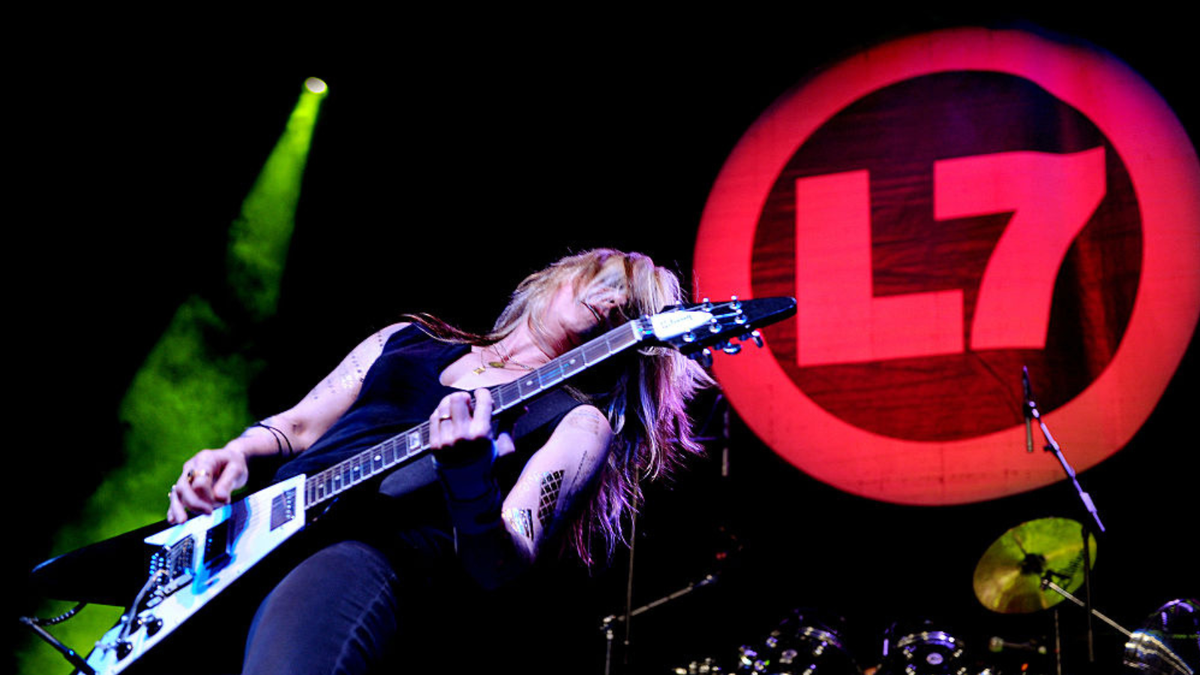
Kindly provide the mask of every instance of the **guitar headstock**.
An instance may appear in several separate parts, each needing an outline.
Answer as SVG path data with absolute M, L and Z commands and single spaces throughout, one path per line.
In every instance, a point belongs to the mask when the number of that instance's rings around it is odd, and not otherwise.
M 712 350 L 717 349 L 729 354 L 737 354 L 745 341 L 753 341 L 757 346 L 762 347 L 762 339 L 757 329 L 793 315 L 797 309 L 795 299 L 790 297 L 777 297 L 743 300 L 733 296 L 729 301 L 714 303 L 706 299 L 700 303 L 670 307 L 657 314 L 643 318 L 644 339 L 676 348 L 682 353 L 710 365 Z

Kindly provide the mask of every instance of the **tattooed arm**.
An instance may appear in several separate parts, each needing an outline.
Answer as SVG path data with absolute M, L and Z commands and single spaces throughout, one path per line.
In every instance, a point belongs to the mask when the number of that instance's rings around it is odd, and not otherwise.
M 233 492 L 244 485 L 248 478 L 247 457 L 280 454 L 291 456 L 303 452 L 333 424 L 350 406 L 358 396 L 366 372 L 379 356 L 389 336 L 402 328 L 406 324 L 394 324 L 369 337 L 352 350 L 335 369 L 302 400 L 290 409 L 267 418 L 247 430 L 221 448 L 202 450 L 183 464 L 181 475 L 171 491 L 168 520 L 173 523 L 184 522 L 189 513 L 209 513 L 216 507 L 228 503 Z
M 467 395 L 449 395 L 431 417 L 431 445 L 444 450 L 437 455 L 450 511 L 455 522 L 458 553 L 466 569 L 484 587 L 496 587 L 520 573 L 537 559 L 543 546 L 568 525 L 606 461 L 613 433 L 605 416 L 592 405 L 578 406 L 564 417 L 546 443 L 527 462 L 517 482 L 503 502 L 490 473 L 495 451 L 502 454 L 512 447 L 506 436 L 489 445 L 491 399 L 486 390 L 479 390 L 472 410 Z M 455 456 L 465 456 L 462 461 L 454 461 Z
M 601 411 L 590 405 L 575 407 L 557 427 L 546 444 L 526 464 L 515 486 L 504 501 L 502 514 L 505 526 L 526 560 L 531 561 L 537 558 L 543 545 L 562 531 L 582 506 L 581 500 L 587 498 L 588 489 L 599 475 L 604 465 L 613 435 L 609 422 Z

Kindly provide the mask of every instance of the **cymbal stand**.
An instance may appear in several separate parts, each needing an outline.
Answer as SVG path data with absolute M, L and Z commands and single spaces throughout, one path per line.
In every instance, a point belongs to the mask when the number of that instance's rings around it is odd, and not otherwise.
M 1053 611 L 1054 645 L 1054 651 L 1056 675 L 1063 675 L 1062 662 L 1062 645 L 1061 630 L 1059 612 L 1059 608 L 1055 607 Z
M 1076 597 L 1066 589 L 1053 582 L 1050 578 L 1050 573 L 1047 573 L 1042 580 L 1042 584 L 1043 590 L 1049 589 L 1054 591 L 1073 603 L 1082 608 L 1086 608 L 1085 602 Z M 1132 637 L 1132 632 L 1120 625 L 1110 618 L 1093 608 L 1090 613 L 1122 634 L 1127 638 Z

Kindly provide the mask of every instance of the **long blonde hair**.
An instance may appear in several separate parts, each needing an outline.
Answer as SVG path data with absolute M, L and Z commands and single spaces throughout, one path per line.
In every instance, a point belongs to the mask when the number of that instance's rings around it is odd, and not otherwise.
M 642 501 L 642 479 L 655 479 L 669 474 L 689 455 L 701 453 L 702 448 L 693 435 L 686 405 L 698 389 L 712 384 L 711 378 L 701 367 L 671 348 L 650 347 L 639 350 L 638 358 L 618 360 L 619 370 L 609 391 L 594 396 L 589 400 L 605 412 L 615 433 L 606 464 L 597 479 L 593 494 L 570 526 L 566 541 L 587 565 L 594 563 L 592 539 L 599 536 L 607 558 L 619 542 L 625 541 L 626 523 Z M 618 310 L 624 320 L 655 313 L 684 299 L 678 277 L 670 270 L 656 266 L 648 256 L 609 249 L 595 249 L 566 257 L 522 280 L 489 334 L 475 337 L 441 324 L 435 327 L 443 337 L 483 344 L 498 342 L 526 321 L 539 347 L 548 348 L 543 319 L 551 299 L 564 282 L 573 283 L 577 295 L 597 282 L 626 291 L 627 304 Z
M 707 372 L 672 348 L 651 347 L 640 350 L 638 358 L 625 360 L 612 390 L 595 402 L 604 410 L 616 435 L 593 496 L 572 524 L 568 542 L 586 563 L 592 563 L 592 537 L 601 536 L 606 555 L 611 555 L 618 541 L 624 541 L 626 520 L 639 506 L 642 496 L 641 481 L 667 475 L 688 455 L 703 451 L 694 437 L 685 407 L 698 388 L 712 384 Z M 668 269 L 656 266 L 648 256 L 609 249 L 595 249 L 565 258 L 526 278 L 518 287 L 492 331 L 497 340 L 507 334 L 523 321 L 528 321 L 535 339 L 539 339 L 544 309 L 564 280 L 574 283 L 578 293 L 596 282 L 624 288 L 628 302 L 621 312 L 626 319 L 657 312 L 684 299 L 678 277 Z

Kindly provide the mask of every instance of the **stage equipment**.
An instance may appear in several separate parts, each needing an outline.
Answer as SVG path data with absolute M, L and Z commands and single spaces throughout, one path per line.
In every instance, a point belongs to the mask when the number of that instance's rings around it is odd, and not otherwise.
M 965 644 L 951 633 L 925 621 L 921 626 L 912 632 L 897 636 L 897 626 L 893 625 L 885 639 L 883 659 L 878 671 L 879 675 L 966 675 L 969 671 Z
M 613 660 L 613 647 L 615 640 L 615 625 L 623 622 L 628 630 L 633 618 L 648 611 L 679 599 L 697 589 L 716 583 L 719 577 L 715 574 L 709 574 L 697 582 L 691 583 L 676 591 L 640 607 L 631 609 L 620 615 L 608 615 L 602 621 L 601 628 L 605 635 L 606 647 L 604 673 L 608 675 L 612 672 Z M 630 646 L 629 634 L 627 631 L 624 645 L 627 653 Z M 630 598 L 627 594 L 627 604 Z M 720 672 L 719 669 L 711 672 Z
M 1065 599 L 1062 595 L 1043 588 L 1042 581 L 1045 576 L 1055 579 L 1070 592 L 1082 586 L 1083 547 L 1082 526 L 1077 521 L 1059 518 L 1044 518 L 1027 522 L 1010 529 L 989 546 L 976 566 L 973 582 L 976 597 L 986 608 L 999 613 L 1029 613 L 1052 607 Z M 1091 535 L 1089 559 L 1095 560 L 1096 540 Z
M 1095 664 L 1093 616 L 1101 618 L 1109 624 L 1119 628 L 1116 624 L 1095 610 L 1092 601 L 1091 567 L 1094 561 L 1094 554 L 1090 532 L 1104 533 L 1105 529 L 1091 495 L 1083 489 L 1078 480 L 1075 470 L 1067 460 L 1061 448 L 1055 440 L 1041 415 L 1032 393 L 1027 369 L 1023 369 L 1023 386 L 1025 393 L 1024 409 L 1031 418 L 1036 421 L 1046 444 L 1043 448 L 1054 455 L 1075 490 L 1080 505 L 1089 517 L 1082 523 L 1079 540 L 1082 557 L 1082 586 L 1085 594 L 1082 602 L 1077 601 L 1086 611 L 1087 660 L 1088 664 Z M 1049 586 L 1065 597 L 1070 597 L 1070 591 L 1075 589 L 1063 589 L 1057 586 L 1053 574 L 1047 571 L 1043 575 L 1043 591 Z
M 1123 662 L 1127 673 L 1142 675 L 1194 675 L 1200 667 L 1200 602 L 1193 598 L 1170 601 L 1148 617 L 1139 629 L 1130 634 L 1125 649 Z
M 809 610 L 795 609 L 769 635 L 761 645 L 745 645 L 739 648 L 739 654 L 734 672 L 779 675 L 861 675 L 862 671 L 845 646 L 841 636 L 845 623 L 843 619 L 822 620 Z

